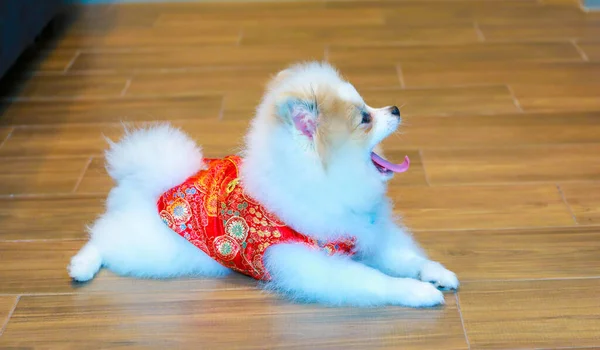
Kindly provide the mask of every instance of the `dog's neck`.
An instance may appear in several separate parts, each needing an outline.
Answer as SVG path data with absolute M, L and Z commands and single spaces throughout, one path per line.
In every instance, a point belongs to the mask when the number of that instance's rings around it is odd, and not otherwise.
M 333 238 L 342 234 L 353 234 L 357 227 L 371 224 L 378 211 L 387 204 L 385 183 L 368 172 L 363 160 L 348 154 L 338 154 L 336 159 L 328 163 L 327 169 L 324 168 L 320 158 L 311 150 L 307 150 L 303 144 L 290 139 L 290 134 L 283 128 L 268 129 L 268 125 L 254 122 L 247 139 L 247 145 L 242 166 L 240 170 L 242 182 L 248 194 L 254 198 L 289 225 L 300 232 L 321 239 Z

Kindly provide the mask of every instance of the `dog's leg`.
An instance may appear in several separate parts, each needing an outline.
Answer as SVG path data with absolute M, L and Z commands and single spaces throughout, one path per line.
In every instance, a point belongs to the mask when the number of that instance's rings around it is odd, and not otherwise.
M 454 273 L 448 270 L 441 264 L 437 262 L 429 260 L 426 255 L 410 235 L 396 225 L 389 223 L 384 231 L 383 238 L 370 255 L 365 258 L 365 263 L 391 276 L 415 278 L 425 282 L 430 282 L 443 289 L 457 289 L 459 285 L 459 281 Z
M 295 300 L 318 302 L 331 305 L 343 305 L 372 306 L 389 304 L 416 307 L 429 307 L 445 303 L 443 294 L 432 285 L 412 279 L 391 277 L 377 270 L 355 261 L 345 256 L 330 256 L 324 252 L 314 249 L 302 244 L 280 244 L 270 247 L 267 251 L 265 257 L 265 265 L 271 276 L 271 281 L 267 283 L 267 288 L 283 293 Z
M 92 279 L 102 265 L 117 274 L 147 278 L 169 278 L 181 276 L 223 276 L 232 271 L 221 265 L 168 227 L 163 223 L 158 214 L 154 202 L 143 198 L 139 198 L 133 193 L 117 189 L 113 191 L 111 208 L 89 228 L 90 240 L 84 247 L 71 261 L 69 268 L 70 275 L 74 280 L 83 282 Z

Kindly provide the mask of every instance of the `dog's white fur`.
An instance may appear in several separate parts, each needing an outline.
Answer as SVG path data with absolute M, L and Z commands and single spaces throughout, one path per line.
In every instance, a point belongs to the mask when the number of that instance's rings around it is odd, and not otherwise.
M 333 87 L 340 99 L 362 103 L 361 95 L 328 64 L 311 63 L 294 66 L 280 73 L 269 86 L 247 136 L 241 179 L 246 191 L 290 226 L 303 233 L 319 239 L 332 239 L 345 232 L 357 237 L 358 254 L 352 258 L 340 255 L 331 256 L 300 244 L 281 244 L 270 247 L 265 254 L 265 266 L 273 278 L 265 286 L 293 299 L 335 305 L 369 306 L 391 304 L 418 307 L 434 306 L 444 302 L 444 296 L 432 283 L 451 289 L 459 287 L 456 275 L 436 262 L 430 261 L 405 230 L 394 221 L 390 202 L 386 197 L 386 180 L 373 167 L 364 151 L 347 147 L 340 148 L 325 168 L 310 142 L 298 132 L 269 120 L 282 95 L 292 91 Z M 102 266 L 122 275 L 155 278 L 166 278 L 180 276 L 222 276 L 231 272 L 171 230 L 160 220 L 155 201 L 165 191 L 181 183 L 202 167 L 202 153 L 196 144 L 184 133 L 166 124 L 130 132 L 118 143 L 112 143 L 106 154 L 108 171 L 117 184 L 109 193 L 105 213 L 89 228 L 90 240 L 71 261 L 68 272 L 77 281 L 91 280 Z M 375 117 L 373 147 L 398 127 L 388 110 L 368 108 Z

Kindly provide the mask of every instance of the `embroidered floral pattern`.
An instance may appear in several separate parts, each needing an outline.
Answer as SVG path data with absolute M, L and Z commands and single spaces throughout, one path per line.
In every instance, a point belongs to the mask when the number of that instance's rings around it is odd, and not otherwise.
M 181 198 L 177 198 L 168 206 L 167 211 L 171 216 L 175 224 L 181 225 L 186 223 L 191 217 L 191 210 L 190 206 L 188 202 Z
M 295 242 L 302 243 L 330 254 L 339 253 L 353 255 L 355 242 L 353 238 L 332 242 L 321 242 L 301 234 L 288 227 L 274 215 L 268 212 L 257 202 L 244 192 L 238 177 L 238 168 L 242 158 L 235 156 L 231 156 L 223 159 L 205 159 L 206 167 L 180 185 L 164 193 L 159 199 L 157 204 L 159 215 L 166 225 L 197 247 L 223 265 L 227 267 L 258 279 L 268 280 L 269 276 L 264 267 L 263 257 L 267 248 L 274 244 Z
M 248 225 L 244 219 L 238 216 L 234 216 L 229 219 L 226 224 L 225 229 L 227 234 L 235 239 L 240 242 L 245 241 L 249 231 Z
M 226 261 L 232 260 L 240 250 L 240 246 L 238 242 L 233 238 L 229 236 L 219 236 L 219 237 L 215 238 L 214 243 L 214 247 L 215 251 L 220 258 Z

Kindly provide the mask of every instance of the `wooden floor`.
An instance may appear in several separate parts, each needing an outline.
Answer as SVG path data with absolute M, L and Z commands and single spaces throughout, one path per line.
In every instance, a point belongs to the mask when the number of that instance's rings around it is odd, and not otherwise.
M 571 0 L 361 0 L 351 1 L 103 6 L 84 8 L 72 25 L 23 59 L 2 86 L 4 104 L 0 119 L 0 348 L 89 349 L 97 348 L 216 349 L 251 348 L 430 349 L 600 348 L 600 20 L 600 13 L 585 13 Z M 399 160 L 407 153 L 415 165 L 392 181 L 390 193 L 408 223 L 431 256 L 456 271 L 462 282 L 460 292 L 446 295 L 446 307 L 421 311 L 394 307 L 375 309 L 330 308 L 292 304 L 256 290 L 254 281 L 238 276 L 220 280 L 145 281 L 120 278 L 104 271 L 90 285 L 72 285 L 64 269 L 71 255 L 83 244 L 84 226 L 103 210 L 103 199 L 111 185 L 103 169 L 104 135 L 114 138 L 120 135 L 120 122 L 170 120 L 183 127 L 202 143 L 208 156 L 220 156 L 236 151 L 268 76 L 293 61 L 322 58 L 335 63 L 373 105 L 404 105 L 405 124 L 400 135 L 385 141 L 389 157 Z

